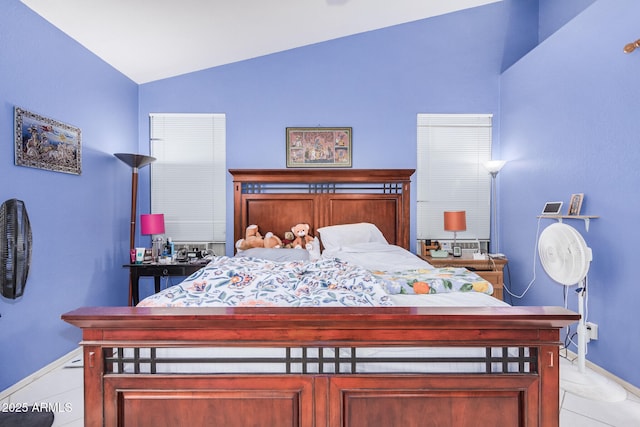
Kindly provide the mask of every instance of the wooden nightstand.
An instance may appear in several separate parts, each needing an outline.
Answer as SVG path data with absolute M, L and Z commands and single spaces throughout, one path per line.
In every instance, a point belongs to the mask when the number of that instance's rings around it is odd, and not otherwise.
M 419 256 L 434 267 L 463 267 L 473 271 L 480 276 L 491 283 L 494 288 L 493 296 L 498 299 L 503 300 L 503 294 L 504 282 L 503 269 L 508 261 L 506 258 L 495 258 L 483 260 L 477 260 L 473 259 L 472 255 L 464 255 L 460 257 L 454 257 L 450 255 L 445 258 L 434 258 L 424 253 Z
M 160 292 L 161 278 L 168 276 L 186 277 L 197 271 L 206 265 L 210 261 L 206 260 L 202 260 L 201 262 L 160 264 L 161 263 L 133 264 L 126 264 L 122 266 L 130 269 L 132 289 L 132 305 L 135 306 L 140 302 L 139 289 L 139 278 L 145 276 L 154 277 L 155 293 Z

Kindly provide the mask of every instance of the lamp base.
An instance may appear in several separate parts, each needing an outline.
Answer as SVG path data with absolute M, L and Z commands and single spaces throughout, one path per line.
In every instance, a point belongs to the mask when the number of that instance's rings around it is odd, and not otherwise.
M 164 243 L 163 239 L 160 237 L 156 237 L 158 238 L 153 239 L 152 248 L 152 258 L 154 263 L 158 262 L 160 257 L 161 256 L 163 251 Z

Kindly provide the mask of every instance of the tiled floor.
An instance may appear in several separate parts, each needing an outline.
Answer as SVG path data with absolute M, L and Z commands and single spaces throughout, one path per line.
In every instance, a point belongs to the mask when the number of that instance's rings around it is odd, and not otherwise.
M 44 373 L 34 381 L 20 388 L 4 399 L 0 403 L 10 403 L 20 405 L 24 403 L 33 404 L 43 407 L 48 404 L 50 409 L 54 411 L 54 426 L 77 427 L 83 427 L 84 412 L 83 407 L 83 383 L 82 352 L 78 349 L 60 360 L 59 366 L 48 372 Z
M 49 402 L 56 408 L 54 426 L 77 427 L 83 427 L 83 378 L 79 350 L 70 355 L 67 362 L 17 391 L 9 397 L 11 402 Z M 628 393 L 626 400 L 612 403 L 590 400 L 565 391 L 561 390 L 560 402 L 561 406 L 560 427 L 602 427 L 606 426 L 625 427 L 631 427 L 640 426 L 640 397 Z
M 605 426 L 628 427 L 640 426 L 640 397 L 627 392 L 627 399 L 615 402 L 607 402 L 585 398 L 567 391 L 561 390 L 560 402 L 561 406 L 560 423 L 560 427 L 601 427 Z M 561 369 L 567 369 L 567 365 L 571 363 L 565 359 L 561 359 Z

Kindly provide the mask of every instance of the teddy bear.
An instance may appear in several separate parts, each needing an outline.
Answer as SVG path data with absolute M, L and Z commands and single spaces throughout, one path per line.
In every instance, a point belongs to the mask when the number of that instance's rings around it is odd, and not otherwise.
M 301 224 L 294 225 L 291 229 L 294 235 L 294 240 L 292 244 L 292 248 L 300 248 L 304 249 L 309 242 L 313 242 L 314 238 L 308 234 L 310 228 L 309 224 Z
M 267 248 L 282 248 L 283 246 L 282 240 L 276 235 L 271 232 L 267 232 L 264 237 L 264 247 Z
M 240 252 L 252 248 L 278 248 L 282 247 L 282 243 L 279 237 L 270 232 L 266 233 L 264 237 L 260 234 L 258 225 L 253 224 L 248 226 L 245 232 L 245 238 L 237 241 L 235 246 L 239 253 Z
M 284 234 L 284 238 L 280 241 L 282 241 L 283 248 L 293 248 L 293 242 L 295 239 L 294 233 L 291 231 L 286 231 Z
M 260 247 L 264 247 L 264 239 L 260 233 L 257 225 L 253 224 L 247 227 L 245 233 L 245 238 L 241 239 L 237 241 L 235 246 L 238 251 L 243 251 L 251 248 Z

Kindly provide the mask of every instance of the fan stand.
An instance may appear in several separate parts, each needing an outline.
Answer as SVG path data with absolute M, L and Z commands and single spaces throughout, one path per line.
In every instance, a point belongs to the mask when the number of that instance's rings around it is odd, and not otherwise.
M 578 350 L 577 365 L 573 362 L 565 363 L 560 370 L 560 387 L 565 390 L 576 395 L 593 400 L 611 402 L 616 402 L 625 400 L 627 396 L 626 390 L 617 383 L 593 371 L 585 366 L 587 342 L 586 337 L 587 331 L 584 313 L 584 298 L 586 291 L 586 284 L 583 278 L 583 287 L 578 291 L 580 319 L 577 326 L 578 342 Z
M 581 283 L 582 287 L 578 289 L 580 318 L 577 329 L 578 339 L 578 350 L 577 365 L 570 363 L 560 369 L 560 384 L 561 388 L 576 395 L 594 400 L 614 402 L 626 399 L 626 391 L 618 384 L 593 371 L 586 368 L 586 342 L 585 297 L 587 290 L 587 283 L 586 279 L 590 263 L 592 259 L 592 252 L 580 234 L 571 226 L 558 222 L 547 227 L 539 237 L 539 252 L 541 262 L 545 270 L 553 280 L 565 286 L 572 286 L 577 283 Z

